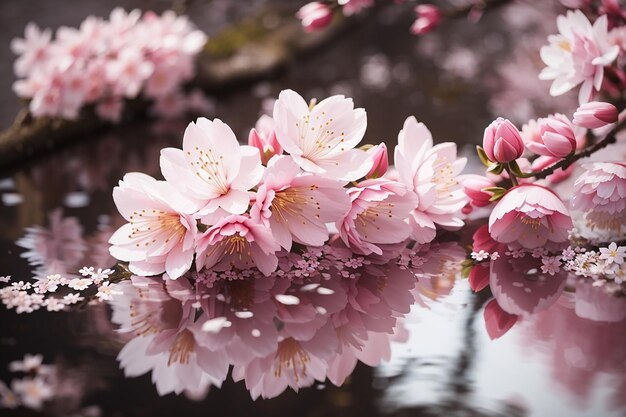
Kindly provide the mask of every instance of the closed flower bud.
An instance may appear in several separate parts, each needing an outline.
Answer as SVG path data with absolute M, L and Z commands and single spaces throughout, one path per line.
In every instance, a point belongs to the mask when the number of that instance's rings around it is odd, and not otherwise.
M 576 139 L 572 124 L 567 117 L 562 114 L 555 114 L 537 120 L 536 130 L 535 134 L 526 136 L 527 140 L 526 145 L 530 151 L 538 155 L 550 156 L 560 158 L 564 158 L 576 150 Z
M 381 143 L 380 145 L 370 148 L 367 152 L 371 157 L 373 161 L 373 165 L 370 171 L 365 175 L 368 179 L 381 177 L 387 172 L 388 168 L 388 152 L 385 143 Z
M 603 127 L 609 124 L 615 123 L 618 119 L 618 111 L 616 107 L 610 103 L 600 102 L 590 102 L 580 106 L 574 114 L 574 124 L 589 129 L 593 129 Z
M 305 5 L 296 13 L 296 17 L 301 20 L 303 28 L 308 32 L 313 32 L 324 28 L 329 25 L 332 20 L 332 12 L 329 6 L 320 2 L 312 2 Z
M 483 140 L 483 147 L 489 159 L 494 162 L 506 163 L 513 161 L 522 156 L 524 149 L 524 144 L 518 130 L 509 120 L 499 117 L 488 126 L 485 130 Z
M 493 196 L 493 192 L 485 191 L 485 188 L 496 187 L 496 184 L 488 178 L 478 175 L 468 175 L 466 179 L 463 182 L 464 193 L 469 197 L 472 205 L 476 207 L 483 207 L 491 204 L 490 198 Z
M 256 127 L 250 130 L 248 141 L 248 145 L 255 147 L 259 150 L 262 164 L 266 166 L 268 162 L 273 156 L 282 154 L 283 150 L 277 139 L 274 127 L 274 122 L 271 117 L 264 115 L 257 121 Z

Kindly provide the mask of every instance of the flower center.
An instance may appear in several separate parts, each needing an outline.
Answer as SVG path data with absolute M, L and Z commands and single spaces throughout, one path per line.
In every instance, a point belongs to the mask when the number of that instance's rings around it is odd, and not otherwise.
M 171 348 L 170 349 L 170 353 L 168 361 L 168 366 L 172 364 L 177 362 L 181 364 L 188 364 L 190 356 L 195 346 L 195 340 L 192 333 L 189 330 L 185 329 L 177 336 Z
M 276 357 L 277 367 L 274 372 L 276 377 L 280 377 L 282 373 L 283 368 L 287 369 L 291 368 L 293 372 L 296 383 L 299 383 L 300 376 L 305 377 L 307 363 L 310 362 L 310 357 L 297 341 L 292 338 L 287 338 L 279 343 Z

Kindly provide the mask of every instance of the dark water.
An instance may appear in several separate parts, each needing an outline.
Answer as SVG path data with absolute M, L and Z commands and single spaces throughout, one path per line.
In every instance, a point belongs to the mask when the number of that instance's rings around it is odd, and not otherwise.
M 461 234 L 441 236 L 443 241 L 461 241 L 444 250 L 448 262 L 420 275 L 414 303 L 391 344 L 391 358 L 375 368 L 360 364 L 341 387 L 316 383 L 296 394 L 289 389 L 274 399 L 252 401 L 243 383 L 228 380 L 221 389 L 212 388 L 205 399 L 196 402 L 183 395 L 159 397 L 148 376 L 125 379 L 115 358 L 124 342 L 110 320 L 110 309 L 101 305 L 79 312 L 18 314 L 0 309 L 0 379 L 8 385 L 13 377 L 6 365 L 28 353 L 42 353 L 45 363 L 55 364 L 64 376 L 57 388 L 61 399 L 43 415 L 88 415 L 94 405 L 106 416 L 247 415 L 365 416 L 369 415 L 466 416 L 626 416 L 626 321 L 609 308 L 584 309 L 583 291 L 573 292 L 575 283 L 554 279 L 551 285 L 506 286 L 514 277 L 492 277 L 491 289 L 475 295 L 459 273 L 465 245 L 471 244 L 472 226 Z M 535 116 L 552 108 L 571 105 L 571 100 L 547 101 L 535 90 L 548 90 L 536 80 L 536 46 L 553 27 L 553 7 L 522 4 L 495 11 L 474 27 L 463 21 L 447 23 L 438 34 L 417 39 L 407 34 L 412 16 L 392 8 L 381 12 L 315 53 L 295 62 L 284 75 L 246 90 L 214 98 L 215 108 L 213 115 L 227 122 L 243 139 L 265 105 L 283 88 L 293 88 L 308 98 L 344 93 L 369 112 L 365 142 L 395 144 L 397 132 L 408 115 L 414 114 L 429 126 L 437 141 L 455 140 L 466 155 L 480 139 L 482 130 L 496 113 L 516 118 Z M 0 178 L 0 275 L 11 275 L 14 280 L 28 280 L 37 269 L 19 255 L 26 251 L 14 243 L 36 225 L 45 228 L 30 234 L 47 272 L 75 272 L 80 267 L 107 261 L 106 236 L 122 223 L 111 198 L 111 189 L 126 172 L 137 171 L 159 176 L 158 156 L 161 148 L 180 145 L 186 122 L 146 121 L 125 125 L 24 164 Z M 105 2 L 82 1 L 58 12 L 48 1 L 7 1 L 0 3 L 2 57 L 0 75 L 1 125 L 8 125 L 16 107 L 10 88 L 12 59 L 5 47 L 29 19 L 45 25 L 76 24 L 88 13 L 106 14 L 112 5 Z M 210 31 L 255 9 L 250 6 L 215 19 L 210 10 L 217 5 L 230 11 L 228 2 L 196 2 L 194 17 Z M 163 9 L 166 3 L 143 1 L 124 4 Z M 507 314 L 493 314 L 492 293 Z M 41 415 L 22 408 L 1 415 Z

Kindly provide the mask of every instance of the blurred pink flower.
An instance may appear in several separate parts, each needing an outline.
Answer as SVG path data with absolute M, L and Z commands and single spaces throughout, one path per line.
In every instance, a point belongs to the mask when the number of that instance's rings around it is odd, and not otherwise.
M 263 171 L 258 150 L 250 146 L 240 146 L 230 127 L 218 119 L 211 121 L 205 118 L 198 118 L 195 123 L 191 122 L 185 131 L 182 150 L 173 148 L 166 148 L 161 151 L 161 169 L 166 180 L 183 190 L 188 198 L 193 201 L 200 216 L 212 213 L 221 208 L 232 214 L 241 214 L 247 210 L 250 199 L 248 190 L 257 185 L 262 176 Z
M 619 46 L 611 46 L 608 37 L 608 23 L 606 15 L 599 16 L 593 26 L 581 10 L 567 11 L 565 16 L 558 16 L 557 23 L 559 34 L 548 36 L 549 45 L 541 47 L 541 58 L 547 66 L 538 77 L 543 80 L 554 80 L 549 91 L 552 96 L 561 95 L 582 83 L 579 93 L 579 103 L 583 104 L 590 101 L 595 92 L 600 90 L 604 76 L 604 67 L 609 65 L 617 58 L 619 51 Z
M 166 271 L 171 279 L 177 279 L 190 269 L 194 254 L 194 241 L 197 230 L 196 220 L 190 215 L 185 213 L 189 208 L 189 203 L 170 183 L 156 180 L 148 175 L 137 173 L 128 173 L 113 191 L 113 198 L 120 213 L 128 223 L 118 229 L 109 240 L 111 255 L 119 260 L 128 261 L 131 272 L 140 275 L 157 275 Z
M 588 223 L 595 227 L 619 231 L 626 222 L 626 165 L 622 163 L 607 163 L 595 163 L 582 165 L 585 171 L 575 182 L 571 204 L 572 210 L 583 212 Z
M 416 35 L 419 35 L 428 33 L 435 29 L 440 23 L 442 16 L 440 9 L 432 4 L 421 4 L 415 7 L 415 11 L 417 18 L 411 27 L 411 32 Z
M 362 12 L 362 10 L 373 6 L 374 4 L 374 0 L 337 0 L 338 4 L 343 7 L 342 8 L 344 15 L 348 16 Z
M 269 275 L 277 269 L 278 261 L 275 253 L 280 249 L 280 245 L 274 241 L 271 230 L 264 225 L 256 223 L 248 215 L 230 215 L 220 220 L 197 238 L 197 249 L 196 266 L 198 271 L 204 268 L 213 268 L 218 271 L 228 269 L 232 267 L 242 270 L 249 269 L 256 266 L 265 276 Z
M 306 4 L 300 8 L 296 14 L 296 17 L 301 20 L 303 28 L 308 32 L 313 32 L 324 28 L 330 24 L 333 16 L 332 11 L 328 5 L 320 2 L 315 1 Z
M 533 171 L 537 172 L 549 167 L 554 164 L 560 162 L 562 158 L 551 156 L 540 156 L 532 162 L 531 167 Z M 576 164 L 571 164 L 568 168 L 564 170 L 560 168 L 556 170 L 550 175 L 546 179 L 549 183 L 554 184 L 561 182 L 570 177 L 576 168 Z
M 328 97 L 310 108 L 303 98 L 293 90 L 282 90 L 275 104 L 273 118 L 276 124 L 276 133 L 278 141 L 283 148 L 304 171 L 332 177 L 345 181 L 352 181 L 363 177 L 371 168 L 372 162 L 365 151 L 353 148 L 362 140 L 367 124 L 365 109 L 354 109 L 353 100 L 340 95 Z
M 410 236 L 411 230 L 406 223 L 409 213 L 417 206 L 417 197 L 413 192 L 408 190 L 404 184 L 381 178 L 364 181 L 348 190 L 348 194 L 352 202 L 352 206 L 342 219 L 337 222 L 337 228 L 344 243 L 356 253 L 367 255 L 374 253 L 381 255 L 383 251 L 378 245 L 394 244 L 402 242 Z
M 464 222 L 459 216 L 461 209 L 468 203 L 461 184 L 457 177 L 465 166 L 466 158 L 457 158 L 456 149 L 456 144 L 449 142 L 443 143 L 433 146 L 432 135 L 425 125 L 417 122 L 414 116 L 407 118 L 398 136 L 398 144 L 395 149 L 394 158 L 398 176 L 401 182 L 418 196 L 418 204 L 409 217 L 409 223 L 412 229 L 412 236 L 418 243 L 426 243 L 432 241 L 436 234 L 435 223 L 446 229 L 454 230 L 463 226 Z
M 550 190 L 542 186 L 530 184 L 523 184 L 509 190 L 493 209 L 489 219 L 489 231 L 494 240 L 514 246 L 520 245 L 525 248 L 531 249 L 544 246 L 548 244 L 556 244 L 566 242 L 568 238 L 568 233 L 573 227 L 569 212 L 559 197 Z
M 581 105 L 574 114 L 573 122 L 577 125 L 589 129 L 596 129 L 617 122 L 618 118 L 618 111 L 616 107 L 610 103 L 600 102 L 591 102 Z
M 309 173 L 303 173 L 298 165 L 288 156 L 276 156 L 271 159 L 265 172 L 262 185 L 258 189 L 255 202 L 250 211 L 250 215 L 255 221 L 266 223 L 277 242 L 286 250 L 290 250 L 293 241 L 310 246 L 321 246 L 328 240 L 329 234 L 326 223 L 334 221 L 344 215 L 350 208 L 350 202 L 342 183 L 336 180 Z
M 483 139 L 483 147 L 490 161 L 504 163 L 513 161 L 521 157 L 524 151 L 524 144 L 519 131 L 509 120 L 498 117 L 485 129 Z

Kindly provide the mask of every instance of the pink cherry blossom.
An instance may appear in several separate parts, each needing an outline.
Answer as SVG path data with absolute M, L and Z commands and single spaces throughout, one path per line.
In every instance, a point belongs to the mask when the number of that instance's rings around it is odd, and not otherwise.
M 548 244 L 559 244 L 567 241 L 569 231 L 573 226 L 568 210 L 559 197 L 550 190 L 539 185 L 523 184 L 509 190 L 499 201 L 491 213 L 489 220 L 489 231 L 494 240 L 512 245 L 517 245 L 530 249 L 542 247 Z
M 109 240 L 111 255 L 120 260 L 129 262 L 129 268 L 133 273 L 143 275 L 156 275 L 166 271 L 171 279 L 177 279 L 190 269 L 194 253 L 194 241 L 197 230 L 196 220 L 188 214 L 189 204 L 173 185 L 167 182 L 157 180 L 144 174 L 131 173 L 125 175 L 119 185 L 113 189 L 113 198 L 120 213 L 128 223 L 117 230 Z
M 166 148 L 161 151 L 161 170 L 167 181 L 182 189 L 190 200 L 194 201 L 200 215 L 213 213 L 220 208 L 234 214 L 242 214 L 247 210 L 250 199 L 248 190 L 257 185 L 263 174 L 263 167 L 260 162 L 259 150 L 250 146 L 240 146 L 230 127 L 218 119 L 211 121 L 205 118 L 198 118 L 196 122 L 191 122 L 185 131 L 182 150 L 173 148 Z
M 418 196 L 418 204 L 409 217 L 409 223 L 412 229 L 412 236 L 418 243 L 426 243 L 432 241 L 436 235 L 435 224 L 439 225 L 445 229 L 453 230 L 462 227 L 464 223 L 460 217 L 460 211 L 466 205 L 467 200 L 458 176 L 466 164 L 466 158 L 457 158 L 455 144 L 450 142 L 443 143 L 433 146 L 432 135 L 425 125 L 417 122 L 414 116 L 407 118 L 398 136 L 398 144 L 395 149 L 394 160 L 400 182 L 404 183 L 406 187 Z
M 256 147 L 260 152 L 262 164 L 266 165 L 272 156 L 282 154 L 283 150 L 276 137 L 275 124 L 272 118 L 266 115 L 262 115 L 258 120 L 255 127 L 250 132 L 248 140 L 248 145 Z
M 21 56 L 16 61 L 14 65 L 15 74 L 19 77 L 24 77 L 46 62 L 51 51 L 50 45 L 52 37 L 52 33 L 50 29 L 40 30 L 38 26 L 32 22 L 27 24 L 25 31 L 25 35 L 24 39 L 16 38 L 11 41 L 11 50 L 16 54 Z
M 417 197 L 413 192 L 408 190 L 404 184 L 381 178 L 363 181 L 356 186 L 349 189 L 348 194 L 352 202 L 352 207 L 341 220 L 337 222 L 337 228 L 344 243 L 356 253 L 367 255 L 374 253 L 381 255 L 383 251 L 378 245 L 394 244 L 402 242 L 410 236 L 411 230 L 406 223 L 409 213 L 417 206 Z
M 365 111 L 361 109 L 355 109 L 351 99 L 338 95 L 327 98 L 310 108 L 302 97 L 292 90 L 282 90 L 275 104 L 273 117 L 276 124 L 276 133 L 278 141 L 283 148 L 304 171 L 332 177 L 346 181 L 352 181 L 363 177 L 371 168 L 372 162 L 366 152 L 355 148 L 364 136 L 367 123 Z
M 256 266 L 266 277 L 276 270 L 278 263 L 276 252 L 280 249 L 280 245 L 274 241 L 271 230 L 267 227 L 253 221 L 248 215 L 230 215 L 217 222 L 204 233 L 198 236 L 196 264 L 198 271 L 202 268 L 214 268 L 219 271 L 233 267 L 239 269 L 248 269 Z
M 332 222 L 344 215 L 350 209 L 350 201 L 342 182 L 310 173 L 303 173 L 298 165 L 288 156 L 275 156 L 270 160 L 263 179 L 263 183 L 258 189 L 255 202 L 250 211 L 251 217 L 258 222 L 265 222 L 269 227 L 276 241 L 286 250 L 290 250 L 293 241 L 310 246 L 321 246 L 328 240 L 329 234 L 326 223 Z
M 579 93 L 579 103 L 583 104 L 590 101 L 595 92 L 600 90 L 604 76 L 604 67 L 612 63 L 618 55 L 620 48 L 616 45 L 610 45 L 608 37 L 608 23 L 606 14 L 601 16 L 592 25 L 581 10 L 567 11 L 565 16 L 561 15 L 557 19 L 559 34 L 548 36 L 549 45 L 541 47 L 541 58 L 547 66 L 541 73 L 539 77 L 543 80 L 553 80 L 550 90 L 551 96 L 558 96 L 582 84 Z
M 555 114 L 537 120 L 537 129 L 535 134 L 531 135 L 525 135 L 526 145 L 530 151 L 538 155 L 549 156 L 559 158 L 563 158 L 575 151 L 577 145 L 576 136 L 574 132 L 574 127 L 569 119 L 562 114 Z
M 415 11 L 417 18 L 411 27 L 411 32 L 417 35 L 429 33 L 437 27 L 441 21 L 442 15 L 439 8 L 430 4 L 420 4 L 415 9 Z
M 574 185 L 574 192 L 571 201 L 572 210 L 583 212 L 588 223 L 594 227 L 619 231 L 626 222 L 626 165 L 622 163 L 608 163 L 595 163 L 582 165 L 585 171 L 576 181 Z
M 617 122 L 618 118 L 618 111 L 616 107 L 610 103 L 598 102 L 591 102 L 581 105 L 574 114 L 574 124 L 585 128 L 592 129 L 599 128 Z

